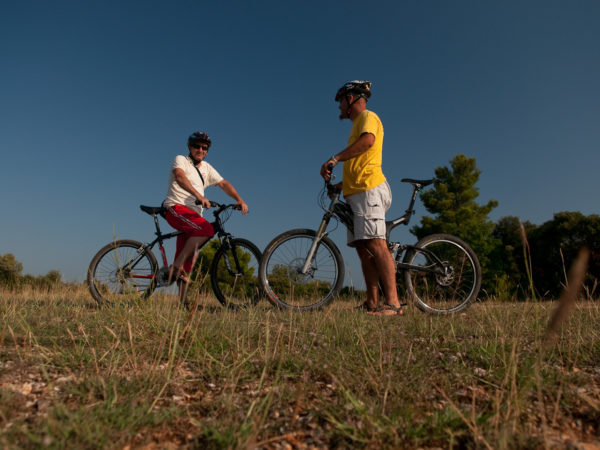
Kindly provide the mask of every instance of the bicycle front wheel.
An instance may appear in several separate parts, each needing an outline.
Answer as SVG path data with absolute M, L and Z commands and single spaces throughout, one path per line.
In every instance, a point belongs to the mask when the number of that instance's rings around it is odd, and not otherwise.
M 308 263 L 307 270 L 303 272 L 309 252 L 316 238 L 316 232 L 308 229 L 297 229 L 283 233 L 271 241 L 264 251 L 260 266 L 260 278 L 261 284 L 270 301 L 278 307 L 299 310 L 317 309 L 326 306 L 338 295 L 342 285 L 344 276 L 344 263 L 339 250 L 329 238 L 325 237 L 321 239 L 312 259 Z
M 455 236 L 443 234 L 434 234 L 422 239 L 406 253 L 403 262 L 415 267 L 405 270 L 404 278 L 406 287 L 417 307 L 423 311 L 434 314 L 443 315 L 464 311 L 476 299 L 480 289 L 482 275 L 479 261 L 474 251 L 463 241 Z
M 95 255 L 90 264 L 87 276 L 87 284 L 92 297 L 100 304 L 129 301 L 150 296 L 156 287 L 156 276 L 158 265 L 154 254 L 141 243 L 133 240 L 119 240 L 105 246 Z
M 211 283 L 213 291 L 220 303 L 225 306 L 235 308 L 251 306 L 257 303 L 260 299 L 259 267 L 261 256 L 259 249 L 250 241 L 243 239 L 231 239 L 228 246 L 224 245 L 219 248 L 215 254 L 210 270 Z

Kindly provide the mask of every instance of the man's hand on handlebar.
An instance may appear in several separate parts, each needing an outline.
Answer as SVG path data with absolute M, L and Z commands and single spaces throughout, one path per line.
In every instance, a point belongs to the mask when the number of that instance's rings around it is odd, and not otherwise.
M 338 161 L 334 158 L 332 157 L 323 164 L 321 168 L 320 173 L 324 180 L 326 181 L 330 181 L 333 167 L 337 164 Z

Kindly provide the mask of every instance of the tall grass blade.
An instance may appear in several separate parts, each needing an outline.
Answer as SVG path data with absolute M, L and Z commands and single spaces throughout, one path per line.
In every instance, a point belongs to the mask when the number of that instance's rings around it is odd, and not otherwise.
M 547 346 L 554 341 L 563 323 L 570 313 L 576 301 L 582 286 L 587 269 L 590 253 L 587 248 L 582 248 L 570 269 L 567 284 L 559 300 L 556 308 L 547 328 L 544 341 Z
M 529 243 L 527 239 L 525 227 L 521 221 L 519 221 L 523 245 L 524 261 L 527 275 L 530 289 L 531 296 L 532 300 L 536 299 L 535 289 L 534 287 L 532 269 L 531 255 Z

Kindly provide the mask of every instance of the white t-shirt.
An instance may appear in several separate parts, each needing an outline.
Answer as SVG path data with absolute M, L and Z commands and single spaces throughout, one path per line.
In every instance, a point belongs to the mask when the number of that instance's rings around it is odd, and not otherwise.
M 174 170 L 178 168 L 183 170 L 187 178 L 196 190 L 204 197 L 205 188 L 220 183 L 224 178 L 208 163 L 203 160 L 198 168 L 204 180 L 204 184 L 189 156 L 177 155 L 173 161 L 169 175 L 169 186 L 167 196 L 164 202 L 164 207 L 169 207 L 178 204 L 184 205 L 202 215 L 203 208 L 199 205 L 195 204 L 196 198 L 191 194 L 180 186 L 175 177 Z

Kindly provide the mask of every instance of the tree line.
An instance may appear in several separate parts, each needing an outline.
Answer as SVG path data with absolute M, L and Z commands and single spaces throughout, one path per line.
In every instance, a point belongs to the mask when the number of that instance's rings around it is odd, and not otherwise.
M 22 273 L 23 265 L 17 260 L 13 254 L 8 253 L 0 256 L 0 286 L 12 288 L 17 288 L 27 286 L 39 289 L 45 289 L 49 290 L 58 286 L 64 285 L 60 272 L 56 270 L 50 270 L 46 275 L 34 276 L 29 274 L 23 275 Z
M 513 216 L 503 217 L 495 223 L 489 219 L 489 214 L 499 203 L 493 199 L 484 205 L 478 204 L 476 200 L 479 194 L 476 184 L 481 172 L 477 169 L 475 159 L 459 154 L 452 159 L 449 167 L 440 167 L 435 170 L 436 179 L 433 188 L 421 194 L 421 200 L 432 217 L 423 217 L 421 224 L 413 227 L 410 231 L 419 238 L 432 233 L 447 233 L 456 235 L 470 244 L 477 254 L 482 265 L 483 279 L 482 287 L 488 295 L 520 299 L 531 298 L 557 298 L 564 287 L 568 270 L 581 248 L 586 247 L 591 251 L 584 289 L 589 297 L 595 297 L 600 273 L 600 216 L 594 214 L 587 217 L 579 212 L 561 212 L 554 214 L 553 219 L 538 226 Z
M 411 231 L 418 239 L 433 233 L 446 233 L 455 235 L 466 241 L 476 252 L 480 260 L 483 274 L 482 293 L 480 297 L 490 296 L 513 299 L 540 298 L 557 298 L 565 285 L 568 269 L 582 247 L 587 247 L 591 252 L 584 290 L 589 297 L 596 297 L 600 272 L 600 215 L 585 216 L 579 212 L 559 212 L 550 220 L 538 226 L 513 216 L 503 217 L 495 223 L 489 219 L 489 214 L 499 203 L 490 199 L 484 206 L 477 203 L 479 191 L 476 185 L 482 172 L 477 168 L 475 159 L 460 154 L 451 159 L 449 167 L 438 167 L 435 171 L 436 179 L 432 188 L 421 193 L 420 197 L 430 216 L 423 216 L 420 225 L 412 226 Z M 22 265 L 11 253 L 0 256 L 0 285 L 15 287 L 26 285 L 49 289 L 62 283 L 60 272 L 53 270 L 42 276 L 22 275 Z M 206 245 L 199 256 L 198 279 L 206 275 L 218 243 Z

